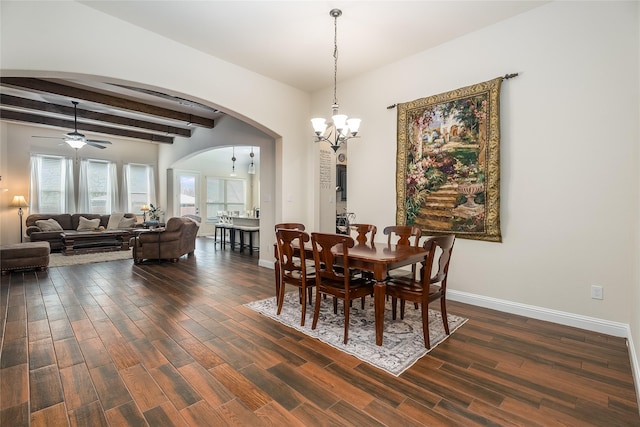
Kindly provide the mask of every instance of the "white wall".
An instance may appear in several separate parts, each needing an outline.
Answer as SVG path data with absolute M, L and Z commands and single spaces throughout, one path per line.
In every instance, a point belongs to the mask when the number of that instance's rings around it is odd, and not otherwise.
M 388 105 L 405 102 L 516 72 L 521 75 L 503 83 L 501 101 L 501 211 L 503 244 L 457 239 L 449 286 L 454 292 L 503 301 L 628 325 L 634 316 L 634 332 L 640 333 L 632 297 L 638 293 L 638 191 L 638 4 L 634 2 L 554 2 L 524 14 L 338 85 L 342 113 L 362 117 L 361 139 L 348 144 L 348 210 L 356 213 L 358 221 L 382 226 L 395 223 L 395 193 L 396 110 L 386 110 Z M 312 110 L 321 113 L 331 98 L 329 89 L 313 95 Z M 595 284 L 604 286 L 604 301 L 590 299 L 590 287 Z
M 261 202 L 261 223 L 271 230 L 276 220 L 297 220 L 310 224 L 316 223 L 313 194 L 309 189 L 310 181 L 308 171 L 314 169 L 313 154 L 306 144 L 299 143 L 309 139 L 308 118 L 310 95 L 298 90 L 182 45 L 101 13 L 76 2 L 0 2 L 0 60 L 3 76 L 66 77 L 73 75 L 84 78 L 94 77 L 106 82 L 121 83 L 160 90 L 218 108 L 250 123 L 271 136 L 275 141 L 272 172 L 275 192 Z M 272 250 L 262 250 L 261 263 L 272 263 Z M 73 25 L 60 25 L 68 20 L 73 16 Z M 285 201 L 281 194 L 292 194 L 291 198 Z M 164 165 L 161 151 L 160 168 Z

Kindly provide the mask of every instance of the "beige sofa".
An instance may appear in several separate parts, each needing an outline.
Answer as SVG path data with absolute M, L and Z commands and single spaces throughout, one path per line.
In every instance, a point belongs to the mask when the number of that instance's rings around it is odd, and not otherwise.
M 184 217 L 171 217 L 166 223 L 166 225 L 162 231 L 152 231 L 148 230 L 136 232 L 137 236 L 131 239 L 130 244 L 133 249 L 134 262 L 139 263 L 145 260 L 161 260 L 165 259 L 176 263 L 180 257 L 186 254 L 190 256 L 194 254 L 197 233 L 199 229 L 200 223 L 192 218 Z
M 51 250 L 51 252 L 58 252 L 62 250 L 64 246 L 63 240 L 60 234 L 64 231 L 76 231 L 81 222 L 86 222 L 80 218 L 82 217 L 88 220 L 92 220 L 99 219 L 99 223 L 97 228 L 101 227 L 107 229 L 111 215 L 87 214 L 77 213 L 75 214 L 32 214 L 27 217 L 26 222 L 26 234 L 30 241 L 34 242 L 43 241 L 49 242 Z M 129 221 L 119 221 L 124 227 L 117 229 L 133 229 L 137 220 L 137 216 L 132 213 L 124 213 L 123 218 Z M 46 221 L 51 219 L 55 220 L 63 230 L 56 230 L 48 231 L 42 228 L 38 225 L 38 221 Z

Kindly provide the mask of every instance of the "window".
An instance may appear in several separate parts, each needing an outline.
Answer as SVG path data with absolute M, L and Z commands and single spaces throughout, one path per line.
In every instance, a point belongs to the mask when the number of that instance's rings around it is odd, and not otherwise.
M 149 205 L 152 203 L 156 203 L 155 198 L 155 192 L 154 167 L 150 165 L 140 164 L 125 164 L 123 170 L 123 185 L 122 189 L 123 197 L 122 205 L 126 212 L 136 213 L 141 211 L 142 205 Z
M 118 194 L 116 172 L 116 167 L 115 163 L 109 161 L 88 159 L 82 159 L 80 166 L 79 189 L 79 200 L 78 207 L 80 212 L 99 214 L 110 214 L 115 211 L 119 211 L 118 202 Z
M 30 210 L 33 213 L 48 213 L 55 214 L 75 212 L 74 190 L 73 167 L 73 159 L 59 156 L 41 155 L 31 155 L 31 164 L 30 195 L 29 194 Z
M 218 215 L 218 211 L 234 211 L 245 212 L 245 184 L 243 180 L 238 180 L 207 177 L 206 180 L 207 189 L 206 212 L 206 216 L 207 220 L 214 221 Z

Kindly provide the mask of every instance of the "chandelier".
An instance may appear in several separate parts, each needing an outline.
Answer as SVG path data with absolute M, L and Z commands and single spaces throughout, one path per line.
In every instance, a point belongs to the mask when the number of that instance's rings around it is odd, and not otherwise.
M 337 18 L 342 15 L 341 9 L 332 9 L 329 13 L 334 19 L 334 92 L 331 122 L 322 118 L 316 118 L 310 119 L 316 135 L 316 142 L 325 141 L 329 143 L 335 153 L 341 144 L 345 143 L 352 138 L 356 138 L 359 128 L 361 120 L 356 118 L 349 119 L 347 115 L 339 114 L 339 106 L 337 100 L 337 64 L 338 58 L 337 35 Z

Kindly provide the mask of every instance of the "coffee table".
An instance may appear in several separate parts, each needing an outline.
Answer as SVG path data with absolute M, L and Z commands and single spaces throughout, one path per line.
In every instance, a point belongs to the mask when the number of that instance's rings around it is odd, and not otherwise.
M 62 253 L 66 255 L 72 255 L 86 253 L 104 252 L 122 250 L 129 250 L 129 240 L 132 233 L 128 230 L 106 230 L 102 231 L 65 231 L 61 233 L 64 245 Z

